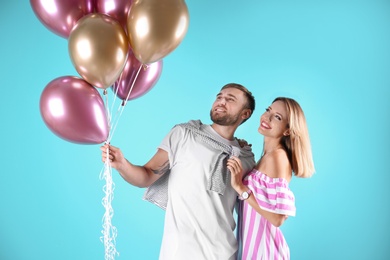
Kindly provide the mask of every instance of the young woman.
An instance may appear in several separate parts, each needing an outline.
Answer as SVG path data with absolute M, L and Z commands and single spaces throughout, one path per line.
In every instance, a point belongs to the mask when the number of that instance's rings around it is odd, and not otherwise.
M 288 216 L 295 216 L 295 196 L 289 188 L 289 183 L 293 174 L 298 177 L 310 177 L 314 172 L 314 167 L 308 131 L 304 114 L 299 104 L 291 98 L 277 97 L 261 117 L 258 132 L 264 136 L 263 153 L 255 168 L 242 180 L 242 169 L 240 160 L 235 156 L 228 160 L 228 168 L 231 173 L 231 184 L 240 197 L 238 235 L 239 244 L 238 259 L 248 260 L 261 259 L 290 259 L 289 248 L 279 227 Z

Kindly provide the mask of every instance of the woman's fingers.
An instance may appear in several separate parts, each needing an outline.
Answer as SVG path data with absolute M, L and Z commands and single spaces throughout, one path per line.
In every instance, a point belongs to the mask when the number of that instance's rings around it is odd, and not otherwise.
M 239 166 L 237 161 L 233 159 L 229 159 L 227 163 L 227 166 L 230 171 L 235 174 L 238 173 L 239 173 Z

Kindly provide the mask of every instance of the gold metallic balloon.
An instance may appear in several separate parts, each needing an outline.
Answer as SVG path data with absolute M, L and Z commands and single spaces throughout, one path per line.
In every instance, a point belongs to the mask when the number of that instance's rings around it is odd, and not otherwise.
M 189 15 L 185 0 L 136 0 L 131 7 L 127 19 L 127 29 L 131 47 L 135 56 L 141 63 L 146 64 L 152 63 L 161 59 L 174 50 L 182 41 L 187 31 L 189 22 Z
M 87 15 L 80 19 L 72 30 L 68 42 L 68 48 L 72 62 L 78 72 L 85 81 L 96 87 L 105 89 L 113 85 L 121 73 L 125 65 L 129 49 L 129 42 L 124 30 L 116 20 L 106 15 L 97 13 Z

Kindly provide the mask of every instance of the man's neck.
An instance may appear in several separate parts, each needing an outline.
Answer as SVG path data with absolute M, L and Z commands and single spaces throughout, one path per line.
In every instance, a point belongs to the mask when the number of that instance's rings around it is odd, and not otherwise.
M 226 139 L 231 141 L 234 140 L 234 136 L 235 130 L 238 128 L 235 126 L 224 126 L 213 123 L 211 126 L 220 136 Z

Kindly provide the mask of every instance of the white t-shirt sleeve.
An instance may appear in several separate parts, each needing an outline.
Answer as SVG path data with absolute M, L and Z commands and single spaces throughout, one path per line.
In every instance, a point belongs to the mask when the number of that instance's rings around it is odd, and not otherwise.
M 158 148 L 163 150 L 167 152 L 168 154 L 171 169 L 174 166 L 176 153 L 180 144 L 180 140 L 182 140 L 184 136 L 185 132 L 185 128 L 178 126 L 174 126 L 171 130 L 164 138 L 158 147 Z

